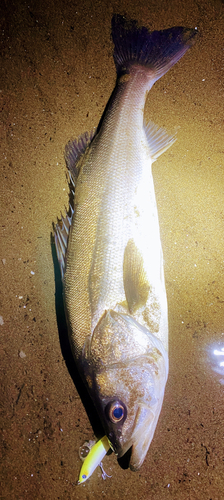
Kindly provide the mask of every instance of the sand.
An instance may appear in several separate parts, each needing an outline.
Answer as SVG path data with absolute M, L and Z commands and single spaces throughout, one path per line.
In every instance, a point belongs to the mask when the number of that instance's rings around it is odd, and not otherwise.
M 3 0 L 0 7 L 2 60 L 0 90 L 1 112 L 1 230 L 0 261 L 1 300 L 0 305 L 2 440 L 1 498 L 14 500 L 47 499 L 52 500 L 120 498 L 151 500 L 221 500 L 224 496 L 224 437 L 224 367 L 220 366 L 224 356 L 214 354 L 214 349 L 222 354 L 224 345 L 224 237 L 223 88 L 223 53 L 224 7 L 222 0 L 182 1 L 178 0 L 126 1 L 41 1 Z M 126 14 L 151 29 L 162 29 L 177 25 L 197 27 L 200 35 L 196 44 L 173 69 L 155 84 L 148 97 L 145 116 L 172 133 L 177 133 L 177 142 L 152 166 L 159 213 L 169 311 L 169 349 L 170 371 L 162 411 L 152 444 L 141 470 L 135 473 L 121 466 L 113 453 L 104 459 L 105 471 L 113 477 L 103 481 L 99 467 L 85 486 L 76 486 L 80 468 L 79 446 L 101 432 L 96 415 L 75 370 L 69 347 L 63 312 L 60 275 L 51 238 L 52 225 L 68 205 L 68 190 L 63 152 L 68 140 L 96 127 L 115 84 L 116 77 L 110 29 L 112 13 Z

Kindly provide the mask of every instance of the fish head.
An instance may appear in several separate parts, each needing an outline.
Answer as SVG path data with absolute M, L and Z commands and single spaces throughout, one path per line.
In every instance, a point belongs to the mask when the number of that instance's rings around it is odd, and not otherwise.
M 129 468 L 135 470 L 139 469 L 145 457 L 153 437 L 161 409 L 168 372 L 168 355 L 161 341 L 130 316 L 110 310 L 106 312 L 96 328 L 92 337 L 87 343 L 83 352 L 86 379 L 91 396 L 97 409 L 111 446 L 120 459 L 132 446 Z

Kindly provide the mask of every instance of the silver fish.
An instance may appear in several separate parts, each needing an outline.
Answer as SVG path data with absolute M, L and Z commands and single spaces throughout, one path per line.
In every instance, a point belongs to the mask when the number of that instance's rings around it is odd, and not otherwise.
M 139 469 L 150 446 L 161 410 L 168 373 L 168 315 L 159 224 L 151 166 L 153 161 L 176 140 L 151 123 L 144 124 L 144 108 L 146 97 L 153 84 L 171 68 L 184 54 L 194 41 L 196 30 L 177 27 L 161 31 L 149 32 L 145 27 L 138 27 L 136 21 L 129 21 L 119 15 L 112 17 L 112 36 L 114 44 L 114 57 L 117 73 L 116 85 L 95 135 L 86 133 L 66 146 L 65 157 L 74 190 L 74 206 L 55 228 L 55 243 L 63 281 L 64 301 L 71 345 L 76 363 L 97 409 L 112 448 L 120 458 L 131 446 L 130 468 L 134 470 Z

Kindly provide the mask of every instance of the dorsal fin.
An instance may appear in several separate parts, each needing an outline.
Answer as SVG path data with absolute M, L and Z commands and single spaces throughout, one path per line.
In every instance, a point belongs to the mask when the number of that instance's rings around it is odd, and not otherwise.
M 69 209 L 64 217 L 61 213 L 61 218 L 54 227 L 54 236 L 57 255 L 60 266 L 62 281 L 64 276 L 66 261 L 66 253 L 68 244 L 68 240 L 73 217 L 74 213 L 74 205 L 75 183 L 79 173 L 78 165 L 81 158 L 84 155 L 94 136 L 94 132 L 89 132 L 91 133 L 86 132 L 77 139 L 69 141 L 65 148 L 65 152 L 64 154 L 66 163 L 69 173 L 69 177 L 70 181 L 69 185 L 70 191 L 70 198 Z
M 94 136 L 95 132 L 92 130 L 90 133 L 86 132 L 79 137 L 77 141 L 77 139 L 70 140 L 66 146 L 64 155 L 66 163 L 68 169 L 71 173 L 75 182 L 76 178 L 77 179 L 79 171 L 78 170 L 77 166 L 79 162 L 79 161 L 86 151 L 87 148 L 90 144 Z

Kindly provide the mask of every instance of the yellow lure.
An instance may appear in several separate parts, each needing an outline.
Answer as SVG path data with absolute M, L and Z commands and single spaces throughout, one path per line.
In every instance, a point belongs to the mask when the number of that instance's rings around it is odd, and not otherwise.
M 99 466 L 102 460 L 110 448 L 110 445 L 107 436 L 105 436 L 99 440 L 90 450 L 82 465 L 79 477 L 78 484 L 84 483 L 92 474 L 96 468 L 98 466 Z

